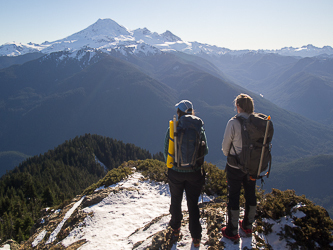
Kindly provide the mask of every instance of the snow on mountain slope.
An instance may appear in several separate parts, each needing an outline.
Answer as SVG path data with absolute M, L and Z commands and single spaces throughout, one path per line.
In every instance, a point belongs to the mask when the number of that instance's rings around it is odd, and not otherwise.
M 86 217 L 79 227 L 73 229 L 67 237 L 61 241 L 61 244 L 67 247 L 79 240 L 84 239 L 88 241 L 79 249 L 132 249 L 135 243 L 142 242 L 137 249 L 145 249 L 144 245 L 151 244 L 151 240 L 150 236 L 166 228 L 170 219 L 169 211 L 170 201 L 170 192 L 167 184 L 139 180 L 143 177 L 140 173 L 136 172 L 126 180 L 120 182 L 111 187 L 116 188 L 121 187 L 121 191 L 114 194 L 112 193 L 97 204 L 84 208 L 84 212 L 91 215 Z M 32 244 L 33 247 L 37 246 L 41 241 L 46 240 L 45 246 L 52 242 L 59 232 L 59 225 L 62 226 L 65 222 L 64 220 L 69 217 L 69 212 L 73 212 L 73 208 L 66 213 L 65 217 L 48 238 L 44 239 L 47 234 L 43 229 L 36 237 Z M 186 225 L 183 230 L 184 238 L 183 245 L 191 247 L 191 238 Z M 182 206 L 183 210 L 187 210 L 185 195 Z M 82 203 L 82 198 L 72 206 L 75 208 Z M 203 201 L 209 201 L 210 197 L 204 196 Z M 207 240 L 207 235 L 203 234 L 203 239 Z M 207 249 L 202 244 L 203 249 Z M 152 220 L 155 223 L 151 224 Z
M 46 46 L 36 44 L 28 43 L 30 44 L 12 43 L 7 43 L 5 44 L 0 46 L 0 56 L 14 56 L 23 55 L 29 53 L 37 52 L 41 51 L 46 48 L 48 47 Z
M 46 42 L 40 45 L 36 44 L 10 44 L 8 43 L 0 46 L 0 56 L 14 56 L 34 52 L 42 52 L 47 54 L 60 51 L 69 51 L 74 52 L 83 49 L 94 49 L 101 50 L 105 52 L 110 52 L 111 50 L 118 51 L 126 55 L 127 53 L 136 54 L 143 53 L 147 55 L 152 54 L 160 53 L 162 52 L 153 45 L 163 44 L 170 41 L 177 41 L 181 39 L 167 31 L 161 35 L 153 33 L 146 29 L 138 29 L 132 32 L 110 19 L 99 19 L 97 22 L 83 30 L 67 37 L 53 42 Z
M 27 53 L 38 52 L 49 53 L 66 50 L 67 51 L 74 51 L 86 48 L 102 50 L 106 52 L 113 50 L 119 51 L 124 54 L 131 53 L 135 54 L 139 53 L 143 53 L 147 55 L 153 53 L 161 53 L 161 51 L 179 51 L 190 54 L 198 54 L 202 53 L 212 55 L 230 54 L 235 55 L 239 55 L 250 52 L 263 53 L 276 53 L 291 56 L 313 56 L 323 54 L 333 54 L 333 48 L 329 46 L 320 48 L 310 45 L 304 46 L 301 48 L 284 48 L 280 50 L 263 50 L 255 51 L 245 50 L 235 51 L 225 48 L 212 45 L 195 42 L 188 42 L 183 40 L 169 31 L 160 34 L 150 31 L 146 28 L 130 31 L 125 27 L 120 25 L 111 19 L 100 19 L 85 29 L 62 39 L 52 42 L 47 42 L 40 44 L 36 44 L 6 43 L 0 47 L 0 56 L 13 56 L 22 55 Z
M 324 54 L 331 55 L 333 54 L 333 48 L 329 46 L 324 46 L 323 48 L 319 48 L 309 44 L 310 45 L 303 46 L 300 48 L 287 47 L 283 48 L 280 50 L 276 50 L 276 53 L 286 56 L 293 56 L 308 57 L 312 57 Z
M 77 197 L 74 202 L 65 208 L 63 212 L 58 210 L 47 216 L 48 224 L 39 228 L 37 232 L 25 243 L 35 247 L 50 247 L 56 244 L 60 244 L 67 248 L 76 249 L 148 249 L 160 249 L 161 245 L 155 245 L 167 240 L 167 229 L 170 218 L 169 210 L 170 200 L 170 194 L 168 184 L 142 179 L 142 173 L 135 172 L 126 179 L 109 187 L 99 187 L 95 192 L 102 191 L 108 189 L 109 194 L 97 202 L 85 204 L 87 197 Z M 224 246 L 224 249 L 235 250 L 256 248 L 261 249 L 259 239 L 270 244 L 273 249 L 288 249 L 288 239 L 279 237 L 286 225 L 290 227 L 295 227 L 293 219 L 302 217 L 306 215 L 296 209 L 292 216 L 288 216 L 276 221 L 271 220 L 266 222 L 272 225 L 271 233 L 267 234 L 261 233 L 256 233 L 251 237 L 247 237 L 240 231 L 241 239 L 237 245 L 227 239 L 221 238 L 221 233 L 216 233 L 217 241 Z M 188 226 L 188 215 L 185 194 L 182 207 L 184 217 L 181 229 L 181 235 L 178 242 L 169 242 L 169 249 L 194 249 Z M 212 233 L 208 233 L 208 228 L 212 221 L 208 222 L 208 217 L 203 216 L 200 220 L 203 229 L 200 249 L 208 249 L 212 241 Z M 226 214 L 225 207 L 212 203 L 211 211 L 208 206 L 200 209 L 204 214 L 212 214 L 215 219 L 223 217 L 225 222 Z M 213 197 L 203 196 L 203 202 L 209 202 Z M 83 219 L 78 224 L 80 214 L 84 214 Z M 240 216 L 244 216 L 243 209 Z M 76 224 L 71 227 L 69 223 Z M 52 221 L 52 217 L 58 219 Z

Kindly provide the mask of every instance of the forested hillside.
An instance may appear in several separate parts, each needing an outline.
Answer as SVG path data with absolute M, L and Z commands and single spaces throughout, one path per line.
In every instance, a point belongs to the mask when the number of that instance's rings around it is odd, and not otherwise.
M 26 239 L 30 236 L 30 231 L 36 221 L 39 217 L 41 209 L 47 207 L 53 207 L 69 200 L 100 179 L 110 170 L 120 165 L 125 161 L 152 158 L 151 153 L 132 144 L 128 144 L 106 137 L 87 134 L 67 141 L 54 149 L 49 151 L 42 155 L 31 157 L 26 160 L 13 170 L 1 177 L 0 182 L 0 216 L 1 220 L 0 231 L 0 236 L 1 240 L 10 239 L 15 239 L 19 242 Z

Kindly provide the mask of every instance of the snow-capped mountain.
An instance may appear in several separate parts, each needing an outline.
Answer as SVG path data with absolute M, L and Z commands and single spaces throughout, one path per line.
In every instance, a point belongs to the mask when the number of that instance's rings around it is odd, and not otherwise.
M 137 54 L 144 53 L 145 55 L 150 54 L 161 53 L 161 51 L 179 51 L 191 54 L 198 54 L 219 55 L 228 54 L 237 55 L 250 52 L 261 53 L 275 53 L 283 55 L 293 56 L 310 57 L 322 54 L 333 55 L 333 48 L 329 46 L 318 48 L 312 45 L 304 46 L 300 48 L 295 48 L 289 47 L 278 50 L 260 50 L 256 51 L 246 50 L 232 50 L 225 48 L 212 45 L 195 42 L 188 42 L 183 40 L 169 31 L 160 34 L 150 31 L 146 28 L 138 29 L 132 31 L 110 19 L 100 19 L 85 29 L 67 37 L 53 42 L 46 42 L 39 44 L 6 43 L 0 47 L 0 56 L 15 56 L 35 52 L 49 53 L 61 51 L 75 51 L 86 48 L 101 50 L 105 52 L 118 51 L 124 54 Z
M 323 48 L 319 48 L 309 44 L 310 45 L 303 46 L 300 48 L 286 47 L 279 50 L 274 50 L 270 52 L 275 53 L 282 55 L 289 56 L 311 57 L 312 57 L 325 54 L 328 55 L 332 55 L 333 53 L 333 48 L 329 46 L 324 46 Z
M 11 44 L 5 44 L 0 47 L 0 55 L 15 56 L 35 52 L 41 52 L 47 54 L 60 51 L 67 51 L 74 52 L 83 49 L 90 49 L 100 50 L 105 52 L 109 52 L 112 50 L 121 52 L 125 54 L 130 53 L 136 54 L 142 52 L 146 54 L 151 53 L 160 53 L 160 51 L 154 47 L 151 46 L 150 43 L 163 43 L 172 39 L 174 37 L 170 35 L 159 35 L 156 33 L 152 33 L 146 29 L 133 32 L 122 26 L 110 19 L 99 19 L 97 22 L 83 30 L 67 37 L 53 42 L 45 42 L 41 44 L 23 44 L 19 43 Z M 145 41 L 152 41 L 149 43 L 145 43 Z M 138 39 L 133 35 L 137 35 Z
M 0 56 L 14 56 L 23 55 L 28 53 L 32 53 L 42 51 L 43 48 L 45 48 L 45 46 L 31 43 L 27 44 L 15 43 L 7 43 L 1 46 L 0 47 Z

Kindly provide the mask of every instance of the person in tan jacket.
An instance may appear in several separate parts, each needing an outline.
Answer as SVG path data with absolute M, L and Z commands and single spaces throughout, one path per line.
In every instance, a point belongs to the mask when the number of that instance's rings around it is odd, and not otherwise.
M 254 105 L 253 100 L 249 95 L 243 94 L 239 94 L 234 101 L 235 107 L 237 111 L 237 115 L 229 120 L 226 127 L 222 144 L 222 150 L 224 155 L 227 156 L 227 163 L 225 169 L 227 175 L 228 189 L 228 202 L 227 206 L 228 212 L 228 217 L 227 226 L 222 229 L 223 236 L 233 241 L 238 241 L 240 237 L 238 231 L 238 223 L 247 236 L 252 235 L 252 224 L 254 221 L 256 210 L 256 195 L 255 193 L 256 181 L 249 178 L 248 174 L 243 172 L 233 161 L 229 161 L 232 157 L 241 153 L 242 149 L 242 144 L 241 125 L 237 118 L 238 117 L 247 119 L 250 114 L 254 112 Z M 239 221 L 239 202 L 241 187 L 243 185 L 245 193 L 244 195 L 246 200 L 245 207 L 245 214 L 244 219 Z

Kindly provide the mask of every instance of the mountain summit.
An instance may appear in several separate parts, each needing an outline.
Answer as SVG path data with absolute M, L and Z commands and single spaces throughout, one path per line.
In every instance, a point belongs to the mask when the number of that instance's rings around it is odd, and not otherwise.
M 168 30 L 161 35 L 163 37 L 170 42 L 174 42 L 181 41 L 181 39 L 180 38 L 176 36 Z
M 99 19 L 99 20 L 85 29 L 72 35 L 65 38 L 57 41 L 58 42 L 74 41 L 77 42 L 86 40 L 88 42 L 85 46 L 90 46 L 88 41 L 92 41 L 97 43 L 114 42 L 116 37 L 123 37 L 124 41 L 127 38 L 131 39 L 132 33 L 126 28 L 120 25 L 111 19 Z
M 113 20 L 111 19 L 99 19 L 98 21 L 82 31 L 79 33 L 87 33 L 87 36 L 93 36 L 94 34 L 99 35 L 105 35 L 115 37 L 122 36 L 120 35 L 126 36 L 131 35 L 131 33 L 128 29 L 123 26 L 120 25 Z

